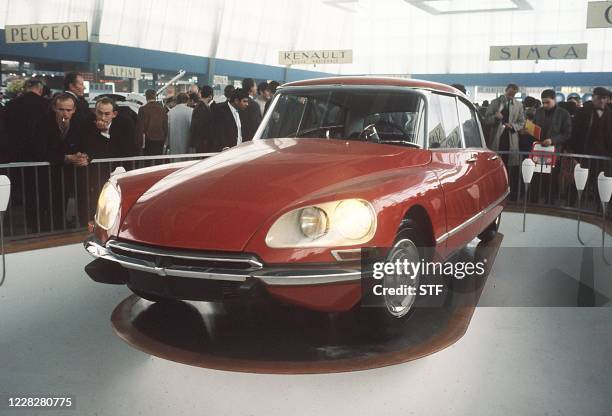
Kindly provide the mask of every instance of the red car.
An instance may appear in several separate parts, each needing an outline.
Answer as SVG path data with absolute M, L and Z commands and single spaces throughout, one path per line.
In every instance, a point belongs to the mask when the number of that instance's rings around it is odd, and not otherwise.
M 359 304 L 362 295 L 360 249 L 366 247 L 395 247 L 394 256 L 418 261 L 425 247 L 433 247 L 437 258 L 445 259 L 477 236 L 485 237 L 495 232 L 508 190 L 507 174 L 501 159 L 486 147 L 475 107 L 459 91 L 446 85 L 414 80 L 361 77 L 338 77 L 287 83 L 279 89 L 254 139 L 205 160 L 152 167 L 113 176 L 105 185 L 99 198 L 94 234 L 84 242 L 87 251 L 97 259 L 85 268 L 94 281 L 126 284 L 135 294 L 153 301 L 168 299 L 220 301 L 240 301 L 251 296 L 271 296 L 283 302 L 321 311 L 347 311 Z M 414 295 L 385 297 L 386 312 L 395 317 L 405 316 L 414 305 Z

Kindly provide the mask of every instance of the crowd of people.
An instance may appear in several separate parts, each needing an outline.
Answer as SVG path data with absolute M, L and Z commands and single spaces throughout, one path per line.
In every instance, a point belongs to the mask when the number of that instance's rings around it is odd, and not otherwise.
M 505 90 L 505 94 L 493 100 L 488 105 L 480 107 L 481 119 L 488 147 L 496 151 L 500 151 L 507 167 L 511 183 L 516 183 L 519 172 L 519 166 L 523 158 L 518 152 L 532 152 L 534 142 L 557 153 L 566 153 L 608 157 L 612 157 L 612 92 L 604 87 L 593 88 L 592 100 L 582 103 L 578 95 L 569 96 L 568 101 L 558 102 L 555 90 L 547 89 L 541 92 L 540 100 L 527 96 L 520 102 L 514 98 L 520 89 L 516 84 L 509 84 Z M 545 189 L 549 189 L 551 194 L 563 193 L 558 184 L 566 181 L 560 180 L 565 176 L 572 176 L 573 167 L 566 163 L 570 159 L 566 158 L 552 167 L 551 175 L 542 178 Z M 610 164 L 596 159 L 578 158 L 574 162 L 580 162 L 583 167 L 592 168 L 591 176 L 596 175 L 602 168 L 610 176 Z M 536 128 L 529 130 L 528 120 Z M 532 194 L 532 199 L 538 199 L 537 194 Z M 518 190 L 513 187 L 513 194 Z
M 252 139 L 262 119 L 264 113 L 279 83 L 275 82 L 262 82 L 258 86 L 252 78 L 242 80 L 242 88 L 225 87 L 226 102 L 216 104 L 211 86 L 191 85 L 187 93 L 169 94 L 164 102 L 159 101 L 155 91 L 150 89 L 145 92 L 147 103 L 140 108 L 136 117 L 122 112 L 111 98 L 103 97 L 97 100 L 92 112 L 84 96 L 84 80 L 80 73 L 72 72 L 65 75 L 63 92 L 55 94 L 51 99 L 45 94 L 45 85 L 38 79 L 26 80 L 22 94 L 8 102 L 3 112 L 4 140 L 0 157 L 0 163 L 45 161 L 54 164 L 71 164 L 77 166 L 86 166 L 92 159 L 132 157 L 130 156 L 216 152 Z
M 23 92 L 3 107 L 0 148 L 0 162 L 49 162 L 48 180 L 40 181 L 35 171 L 26 169 L 17 181 L 22 189 L 28 227 L 37 222 L 42 230 L 58 228 L 67 218 L 63 218 L 71 199 L 76 201 L 71 221 L 81 223 L 92 215 L 100 183 L 104 182 L 110 172 L 81 169 L 95 159 L 132 157 L 130 156 L 198 153 L 215 153 L 253 139 L 279 84 L 275 81 L 256 84 L 252 78 L 243 79 L 241 89 L 228 85 L 224 91 L 226 101 L 218 103 L 214 101 L 214 90 L 209 86 L 191 85 L 188 91 L 175 94 L 171 86 L 164 101 L 159 100 L 155 90 L 145 91 L 146 104 L 140 107 L 137 115 L 125 107 L 121 110 L 111 98 L 104 96 L 96 100 L 92 110 L 84 95 L 84 81 L 81 73 L 71 72 L 64 77 L 64 91 L 51 96 L 49 89 L 38 78 L 25 81 Z M 581 103 L 579 96 L 570 96 L 567 101 L 558 102 L 555 90 L 544 90 L 539 99 L 530 96 L 517 101 L 518 85 L 508 84 L 505 94 L 478 108 L 488 147 L 499 152 L 507 167 L 511 184 L 518 180 L 520 163 L 523 158 L 517 151 L 529 152 L 536 138 L 530 130 L 528 120 L 540 130 L 539 143 L 545 147 L 554 146 L 554 151 L 606 157 L 612 156 L 612 92 L 603 87 L 594 88 L 591 101 Z M 546 179 L 555 188 L 564 169 L 569 172 L 572 168 L 558 164 Z M 579 162 L 586 167 L 594 161 L 587 159 Z M 82 195 L 87 195 L 90 202 L 86 202 Z
M 131 156 L 218 152 L 252 139 L 279 83 L 275 82 L 256 84 L 252 78 L 243 79 L 242 88 L 225 87 L 226 102 L 214 103 L 212 87 L 191 85 L 187 93 L 167 94 L 165 101 L 158 101 L 156 90 L 145 91 L 147 103 L 140 107 L 137 115 L 126 107 L 119 108 L 113 99 L 105 96 L 96 99 L 92 109 L 84 96 L 84 81 L 81 73 L 71 72 L 64 77 L 64 91 L 51 96 L 50 91 L 40 79 L 29 79 L 24 84 L 23 92 L 8 102 L 0 116 L 0 163 L 21 162 L 48 162 L 50 166 L 42 171 L 29 167 L 11 173 L 24 211 L 23 227 L 31 232 L 42 232 L 74 226 L 83 226 L 93 214 L 100 184 L 105 182 L 112 168 L 118 164 L 106 163 L 96 169 L 82 169 L 94 159 L 122 159 Z

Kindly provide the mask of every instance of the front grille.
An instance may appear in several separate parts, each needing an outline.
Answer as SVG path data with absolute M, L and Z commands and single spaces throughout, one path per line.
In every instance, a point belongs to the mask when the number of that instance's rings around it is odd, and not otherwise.
M 126 258 L 135 259 L 147 262 L 156 267 L 207 270 L 219 270 L 249 273 L 259 270 L 263 268 L 263 264 L 255 255 L 245 254 L 203 252 L 187 250 L 178 250 L 155 247 L 128 242 L 115 240 L 111 240 L 105 245 L 112 253 Z

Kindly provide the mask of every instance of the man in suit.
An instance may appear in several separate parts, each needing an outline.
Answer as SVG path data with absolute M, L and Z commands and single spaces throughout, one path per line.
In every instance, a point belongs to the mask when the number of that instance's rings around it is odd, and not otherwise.
M 10 101 L 6 107 L 5 115 L 7 135 L 8 159 L 11 161 L 32 161 L 32 152 L 28 147 L 33 144 L 33 137 L 36 128 L 41 120 L 45 118 L 49 112 L 49 105 L 46 99 L 42 97 L 44 85 L 40 80 L 34 79 L 30 79 L 25 82 L 24 88 L 25 92 L 18 97 Z
M 95 111 L 95 130 L 89 138 L 88 146 L 91 158 L 118 158 L 135 156 L 137 152 L 134 138 L 135 136 L 135 127 L 133 122 L 130 118 L 124 117 L 118 117 L 118 112 L 115 102 L 111 98 L 103 97 L 96 102 Z
M 221 151 L 226 148 L 230 148 L 250 139 L 245 138 L 245 129 L 243 125 L 243 119 L 240 114 L 249 107 L 249 98 L 248 93 L 244 90 L 239 88 L 233 91 L 232 98 L 225 103 L 216 105 L 213 111 L 213 123 L 215 130 L 215 146 L 213 151 Z
M 93 120 L 94 116 L 90 111 L 88 102 L 85 100 L 84 95 L 85 90 L 84 81 L 82 74 L 78 72 L 69 72 L 65 74 L 64 81 L 64 88 L 65 92 L 71 95 L 75 98 L 77 105 L 76 111 L 74 118 L 84 122 L 88 122 Z
M 63 228 L 64 224 L 69 225 L 72 219 L 66 216 L 66 209 L 69 197 L 77 194 L 78 212 L 80 225 L 84 225 L 88 217 L 85 195 L 86 191 L 85 172 L 84 167 L 88 165 L 88 158 L 85 140 L 91 129 L 74 116 L 76 111 L 77 104 L 73 94 L 63 93 L 55 97 L 52 104 L 53 112 L 47 114 L 43 120 L 39 123 L 30 145 L 31 160 L 49 162 L 52 166 L 48 168 L 42 168 L 40 172 L 41 177 L 50 176 L 51 188 L 49 188 L 48 181 L 39 179 L 37 188 L 33 179 L 28 187 L 32 191 L 26 191 L 26 208 L 29 227 L 34 227 L 37 222 L 36 208 L 38 203 L 41 231 L 57 230 Z M 38 198 L 30 193 L 38 190 Z
M 156 101 L 156 94 L 155 90 L 149 89 L 145 91 L 145 96 L 147 100 L 147 104 L 139 108 L 138 114 L 138 118 L 136 126 L 136 145 L 140 148 L 144 149 L 144 155 L 161 155 L 163 150 L 163 146 L 167 138 L 168 132 L 168 116 L 166 110 L 160 103 Z
M 213 100 L 214 92 L 210 86 L 206 85 L 201 88 L 202 99 L 193 110 L 190 131 L 190 147 L 194 147 L 197 153 L 205 153 L 213 151 L 214 143 L 214 135 L 213 116 L 211 106 Z
M 87 135 L 87 128 L 75 116 L 77 104 L 73 96 L 67 93 L 62 93 L 55 97 L 52 104 L 53 112 L 47 114 L 37 126 L 36 131 L 28 145 L 32 161 L 46 161 L 53 165 L 58 166 L 69 164 L 76 166 L 87 166 L 88 162 L 85 139 Z
M 601 156 L 608 156 L 612 155 L 612 111 L 608 106 L 612 99 L 612 92 L 603 87 L 596 87 L 593 91 L 592 100 L 586 103 L 577 112 L 573 120 L 572 137 L 571 143 L 567 143 L 573 153 Z
M 245 78 L 242 82 L 242 89 L 246 91 L 248 95 L 248 105 L 244 112 L 243 118 L 244 126 L 244 137 L 245 141 L 250 140 L 254 137 L 256 131 L 262 120 L 262 114 L 255 99 L 257 95 L 257 87 L 255 81 L 251 78 Z

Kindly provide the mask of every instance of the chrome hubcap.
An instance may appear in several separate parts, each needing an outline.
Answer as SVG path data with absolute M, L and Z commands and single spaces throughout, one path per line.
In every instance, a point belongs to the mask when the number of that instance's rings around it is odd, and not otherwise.
M 403 273 L 399 275 L 396 270 L 396 273 L 384 276 L 383 283 L 385 289 L 396 289 L 401 293 L 392 295 L 385 291 L 385 304 L 389 313 L 393 316 L 399 318 L 404 316 L 411 310 L 416 298 L 416 292 L 419 286 L 420 273 L 413 276 Z M 409 239 L 402 239 L 396 243 L 389 253 L 386 261 L 394 263 L 399 260 L 403 264 L 405 260 L 409 263 L 415 264 L 420 261 L 419 251 L 414 242 Z M 407 269 L 412 271 L 412 268 Z

